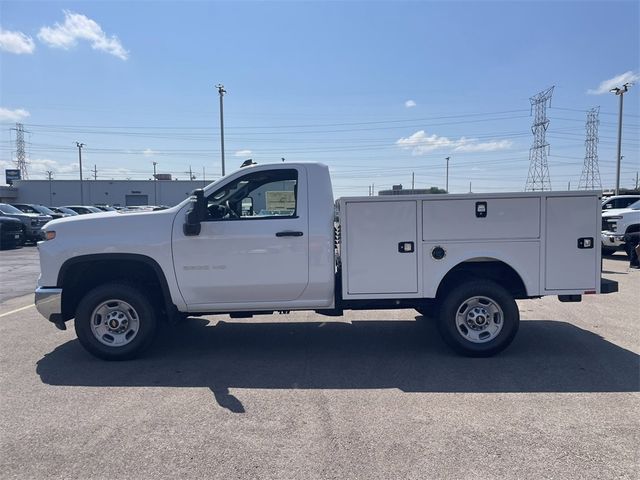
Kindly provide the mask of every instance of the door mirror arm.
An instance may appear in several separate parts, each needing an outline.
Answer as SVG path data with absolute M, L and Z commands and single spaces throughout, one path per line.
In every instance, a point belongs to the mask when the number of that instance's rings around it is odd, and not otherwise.
M 201 222 L 207 218 L 207 205 L 203 189 L 195 189 L 191 199 L 191 208 L 186 216 L 186 221 L 183 226 L 183 231 L 185 236 L 196 236 L 200 234 L 201 228 Z

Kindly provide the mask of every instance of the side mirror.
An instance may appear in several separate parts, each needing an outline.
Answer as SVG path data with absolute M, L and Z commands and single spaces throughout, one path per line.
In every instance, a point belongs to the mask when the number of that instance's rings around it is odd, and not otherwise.
M 203 189 L 196 189 L 193 193 L 191 201 L 193 205 L 187 214 L 185 223 L 183 226 L 183 231 L 186 236 L 196 236 L 200 234 L 201 228 L 201 222 L 207 218 L 207 205 Z

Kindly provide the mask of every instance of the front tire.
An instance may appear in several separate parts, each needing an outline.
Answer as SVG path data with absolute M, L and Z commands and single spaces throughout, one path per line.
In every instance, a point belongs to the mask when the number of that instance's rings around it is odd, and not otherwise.
M 446 343 L 460 354 L 473 357 L 487 357 L 497 354 L 509 346 L 518 331 L 519 325 L 519 311 L 513 296 L 503 287 L 491 281 L 483 280 L 473 280 L 453 288 L 443 300 L 438 323 L 439 332 Z
M 84 348 L 93 355 L 104 360 L 125 360 L 135 358 L 150 345 L 155 335 L 157 324 L 157 313 L 145 294 L 133 285 L 118 283 L 109 283 L 95 288 L 86 294 L 77 307 L 75 319 L 75 328 L 78 339 Z

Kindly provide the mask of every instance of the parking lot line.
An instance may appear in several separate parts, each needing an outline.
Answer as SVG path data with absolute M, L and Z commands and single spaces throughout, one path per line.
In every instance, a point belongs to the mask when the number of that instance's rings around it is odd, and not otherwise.
M 0 318 L 25 310 L 31 308 L 35 306 L 34 304 L 31 304 L 5 313 L 1 314 L 0 313 Z

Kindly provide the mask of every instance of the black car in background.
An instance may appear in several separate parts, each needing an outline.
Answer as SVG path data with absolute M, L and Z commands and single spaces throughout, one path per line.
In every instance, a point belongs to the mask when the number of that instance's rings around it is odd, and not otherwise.
M 18 219 L 4 216 L 0 216 L 0 249 L 16 248 L 24 244 L 25 239 L 22 222 Z
M 70 206 L 66 206 L 63 208 L 67 208 L 71 210 L 72 210 L 81 215 L 88 214 L 97 213 L 101 213 L 104 211 L 96 207 L 80 205 L 72 205 Z
M 25 241 L 30 241 L 34 243 L 45 238 L 42 228 L 48 221 L 52 220 L 52 216 L 33 213 L 26 213 L 21 211 L 9 204 L 0 203 L 0 216 L 15 218 L 22 222 Z
M 25 213 L 34 213 L 44 215 L 48 215 L 55 219 L 62 218 L 68 216 L 67 214 L 55 212 L 47 207 L 41 205 L 33 204 L 26 204 L 12 203 L 11 205 L 15 207 L 21 211 Z
M 66 214 L 68 216 L 75 216 L 80 215 L 76 212 L 66 207 L 46 207 L 48 208 L 54 212 L 62 214 Z

